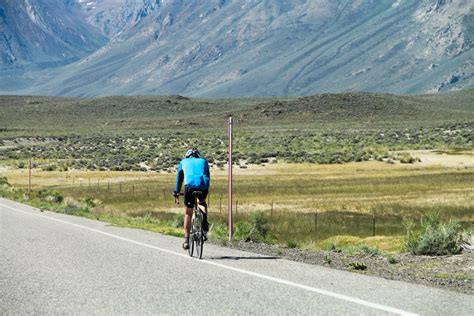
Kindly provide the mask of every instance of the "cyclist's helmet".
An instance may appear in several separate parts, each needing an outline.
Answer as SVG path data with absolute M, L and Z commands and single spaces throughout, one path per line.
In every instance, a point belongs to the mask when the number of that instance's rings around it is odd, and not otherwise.
M 193 149 L 189 149 L 186 153 L 185 157 L 188 158 L 192 157 L 196 158 L 200 158 L 201 156 L 199 152 L 196 148 L 191 148 Z

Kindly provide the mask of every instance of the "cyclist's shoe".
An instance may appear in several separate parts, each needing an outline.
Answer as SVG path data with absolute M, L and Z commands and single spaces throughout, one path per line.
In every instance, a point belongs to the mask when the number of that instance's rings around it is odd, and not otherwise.
M 182 244 L 184 250 L 188 250 L 189 248 L 189 238 L 185 238 L 185 240 L 183 244 L 183 246 Z
M 207 231 L 203 231 L 203 240 L 206 241 L 208 240 L 208 235 L 207 237 L 208 233 Z

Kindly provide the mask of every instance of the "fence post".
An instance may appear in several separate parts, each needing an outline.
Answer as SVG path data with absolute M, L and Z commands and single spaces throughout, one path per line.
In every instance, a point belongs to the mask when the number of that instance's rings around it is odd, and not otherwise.
M 236 200 L 236 218 L 238 215 L 238 200 Z
M 119 186 L 119 193 L 122 193 L 122 183 L 120 183 Z
M 88 181 L 88 185 L 90 188 L 91 184 L 91 180 L 89 176 Z
M 107 186 L 107 190 L 109 193 L 110 189 L 110 181 L 108 181 Z
M 316 237 L 316 241 L 319 241 L 319 229 L 318 224 L 319 226 L 318 219 L 318 211 L 316 211 L 315 216 L 315 223 Z
M 273 208 L 274 205 L 272 200 L 271 205 L 271 218 L 273 218 L 273 210 L 274 206 Z
M 373 234 L 374 238 L 376 234 L 376 223 L 375 210 L 373 210 Z
M 135 192 L 134 188 L 134 184 L 132 184 L 132 195 L 134 195 L 134 190 Z
M 149 188 L 147 185 L 146 190 L 147 197 L 149 197 Z
M 29 160 L 29 165 L 28 182 L 28 199 L 32 198 L 31 197 L 31 181 L 32 175 L 31 171 L 32 167 L 31 157 Z
M 222 194 L 220 195 L 219 204 L 219 212 L 222 212 Z

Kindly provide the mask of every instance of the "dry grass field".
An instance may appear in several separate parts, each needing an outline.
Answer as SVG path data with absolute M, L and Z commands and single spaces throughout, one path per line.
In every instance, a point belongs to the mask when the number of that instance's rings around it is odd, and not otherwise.
M 332 165 L 272 163 L 261 166 L 251 166 L 245 169 L 235 168 L 234 197 L 234 210 L 238 219 L 243 219 L 256 212 L 263 212 L 271 218 L 270 225 L 277 239 L 311 242 L 335 235 L 372 236 L 375 222 L 377 235 L 394 236 L 403 235 L 404 230 L 402 222 L 405 217 L 420 221 L 426 213 L 439 212 L 444 218 L 460 220 L 466 228 L 472 228 L 474 221 L 474 156 L 469 152 L 455 155 L 423 151 L 422 161 L 412 164 L 390 163 L 374 161 Z M 174 204 L 171 194 L 174 188 L 175 175 L 170 173 L 159 173 L 96 171 L 47 171 L 33 170 L 33 189 L 38 190 L 46 188 L 57 190 L 64 196 L 79 200 L 90 198 L 97 199 L 101 211 L 136 217 L 150 214 L 158 218 L 171 218 L 173 213 L 180 213 L 182 209 Z M 211 172 L 212 178 L 210 200 L 210 210 L 214 219 L 223 220 L 227 211 L 227 170 L 214 168 Z M 28 180 L 28 170 L 1 169 L 0 174 L 7 177 L 12 185 L 25 188 Z

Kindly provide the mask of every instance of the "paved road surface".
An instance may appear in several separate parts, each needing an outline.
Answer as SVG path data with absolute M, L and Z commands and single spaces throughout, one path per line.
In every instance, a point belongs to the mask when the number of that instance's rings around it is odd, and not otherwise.
M 93 314 L 196 314 L 332 314 L 336 315 L 359 314 L 375 315 L 394 314 L 431 314 L 474 315 L 474 297 L 417 285 L 377 278 L 238 251 L 206 244 L 204 260 L 191 259 L 180 248 L 182 240 L 145 231 L 113 227 L 103 222 L 42 211 L 0 198 L 0 315 L 68 313 Z

